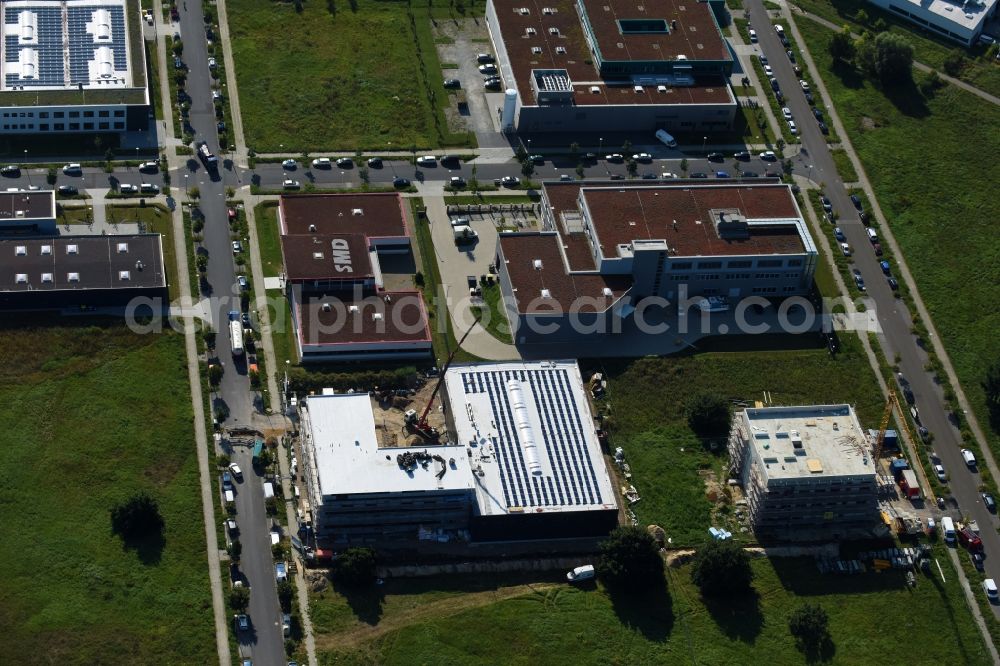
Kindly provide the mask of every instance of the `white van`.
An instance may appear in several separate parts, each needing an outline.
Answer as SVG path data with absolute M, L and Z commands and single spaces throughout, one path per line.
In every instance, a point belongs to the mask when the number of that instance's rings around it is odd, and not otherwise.
M 951 544 L 955 543 L 956 539 L 956 533 L 954 523 L 951 517 L 944 516 L 941 521 L 942 530 L 946 543 Z
M 77 163 L 71 163 L 65 165 L 62 170 L 65 175 L 82 175 L 82 168 L 81 164 Z
M 865 229 L 870 242 L 874 243 L 878 242 L 878 239 L 876 231 L 873 228 L 869 227 Z
M 453 233 L 456 243 L 464 241 L 472 241 L 478 238 L 478 233 L 468 226 L 453 226 Z
M 224 496 L 225 502 L 227 506 L 231 506 L 234 503 L 235 497 L 233 490 L 224 490 Z
M 432 155 L 426 155 L 417 158 L 416 162 L 418 166 L 435 166 L 437 162 L 437 158 Z
M 962 449 L 961 452 L 963 459 L 967 465 L 971 468 L 976 467 L 977 463 L 976 459 L 972 451 L 968 449 Z
M 775 24 L 774 27 L 776 32 L 779 36 L 784 36 L 784 31 L 783 27 L 779 24 Z
M 592 565 L 586 565 L 578 567 L 567 573 L 567 580 L 570 582 L 576 582 L 594 578 L 595 574 L 595 567 Z
M 657 130 L 655 137 L 663 143 L 668 147 L 673 148 L 677 147 L 677 142 L 675 138 L 664 130 Z

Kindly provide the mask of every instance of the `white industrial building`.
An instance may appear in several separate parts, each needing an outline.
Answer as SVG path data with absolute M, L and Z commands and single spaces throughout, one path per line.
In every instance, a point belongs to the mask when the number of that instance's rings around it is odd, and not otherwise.
M 752 525 L 758 536 L 792 540 L 810 540 L 822 537 L 837 539 L 866 533 L 878 519 L 876 468 L 871 456 L 870 444 L 852 407 L 846 404 L 831 405 L 749 408 L 735 414 L 729 442 L 732 472 L 742 487 Z
M 0 69 L 0 134 L 93 133 L 118 133 L 148 130 L 150 114 L 145 54 L 138 0 L 12 0 L 0 4 L 3 21 L 3 45 Z
M 896 15 L 918 24 L 942 37 L 962 44 L 968 47 L 976 44 L 983 32 L 985 24 L 996 15 L 997 0 L 869 0 L 873 4 Z
M 335 546 L 392 541 L 394 546 L 417 539 L 419 532 L 469 534 L 473 541 L 548 539 L 604 536 L 617 525 L 618 510 L 615 492 L 604 461 L 579 369 L 573 361 L 488 364 L 455 365 L 445 373 L 442 397 L 448 428 L 441 441 L 448 444 L 413 447 L 386 446 L 379 442 L 371 400 L 367 394 L 318 395 L 305 398 L 300 409 L 304 456 L 303 474 L 319 544 Z

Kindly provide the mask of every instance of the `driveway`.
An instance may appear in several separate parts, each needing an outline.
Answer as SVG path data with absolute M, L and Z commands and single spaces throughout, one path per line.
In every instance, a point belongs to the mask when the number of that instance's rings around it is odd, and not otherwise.
M 470 309 L 468 277 L 489 273 L 489 265 L 495 261 L 498 243 L 498 233 L 491 220 L 473 219 L 470 226 L 479 234 L 478 242 L 459 245 L 455 243 L 450 222 L 443 199 L 439 196 L 425 196 L 424 201 L 432 237 L 443 289 L 452 318 L 456 337 L 461 337 L 473 321 Z M 462 345 L 467 352 L 488 360 L 511 360 L 520 358 L 516 348 L 498 340 L 480 326 L 476 326 Z

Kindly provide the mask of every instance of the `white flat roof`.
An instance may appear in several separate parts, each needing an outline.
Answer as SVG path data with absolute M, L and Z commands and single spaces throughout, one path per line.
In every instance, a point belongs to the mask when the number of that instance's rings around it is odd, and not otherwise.
M 313 457 L 320 495 L 419 492 L 470 489 L 474 486 L 465 447 L 445 446 L 379 448 L 371 402 L 367 393 L 308 396 L 304 403 L 306 417 L 303 421 L 309 453 Z M 409 470 L 402 469 L 397 461 L 397 455 L 409 451 L 441 456 L 445 462 L 432 460 L 425 466 L 419 464 Z M 443 466 L 445 473 L 437 478 Z
M 579 370 L 575 361 L 546 361 L 530 363 L 515 362 L 454 365 L 444 375 L 450 413 L 456 431 L 457 445 L 470 448 L 479 510 L 482 515 L 500 515 L 520 513 L 568 512 L 617 508 L 616 497 L 602 454 Z
M 737 414 L 741 428 L 749 437 L 767 480 L 798 479 L 861 476 L 873 476 L 875 472 L 869 442 L 852 407 L 846 404 L 834 405 L 751 408 Z
M 970 0 L 965 2 L 946 0 L 932 0 L 928 3 L 923 3 L 918 0 L 902 0 L 902 7 L 920 16 L 924 12 L 931 13 L 968 30 L 973 31 L 984 21 L 991 7 L 995 4 L 996 0 Z

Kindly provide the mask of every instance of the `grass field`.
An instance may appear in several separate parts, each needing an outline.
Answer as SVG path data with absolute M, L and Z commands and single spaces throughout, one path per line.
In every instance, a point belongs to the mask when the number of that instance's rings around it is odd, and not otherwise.
M 440 0 L 416 4 L 363 0 L 351 0 L 350 5 L 329 2 L 303 3 L 299 14 L 291 3 L 275 3 L 264 0 L 235 0 L 227 6 L 247 144 L 258 152 L 279 151 L 288 153 L 337 149 L 361 149 L 385 150 L 389 146 L 420 149 L 448 145 L 473 145 L 474 137 L 465 133 L 454 135 L 448 132 L 442 109 L 449 104 L 431 31 L 431 11 L 440 18 L 448 17 L 451 5 Z
M 1000 309 L 969 307 L 970 303 L 997 303 L 1000 299 L 1000 240 L 992 217 L 996 202 L 994 191 L 982 184 L 1000 182 L 1000 168 L 995 161 L 976 158 L 1000 153 L 1000 109 L 951 86 L 944 86 L 927 98 L 914 87 L 886 94 L 849 70 L 833 70 L 827 47 L 832 32 L 807 20 L 798 20 L 799 27 L 810 48 L 852 142 L 873 183 L 875 191 L 962 384 L 984 428 L 989 424 L 980 383 L 985 366 L 997 357 L 994 332 L 1000 324 Z M 991 433 L 993 451 L 1000 452 L 1000 437 Z
M 502 296 L 498 283 L 483 288 L 483 299 L 485 307 L 475 307 L 471 308 L 475 315 L 480 311 L 488 311 L 489 318 L 485 326 L 486 330 L 494 337 L 502 342 L 509 344 L 513 343 L 509 322 L 504 309 Z
M 906 21 L 863 0 L 795 0 L 795 4 L 810 12 L 839 25 L 849 24 L 854 32 L 859 33 L 866 29 L 854 19 L 858 11 L 863 9 L 873 23 L 878 17 L 887 22 L 890 31 L 904 36 L 914 45 L 914 59 L 942 72 L 944 59 L 959 46 L 940 38 L 931 32 L 920 29 L 916 24 Z M 996 62 L 978 57 L 985 51 L 984 47 L 978 45 L 972 53 L 963 49 L 967 57 L 966 65 L 958 77 L 989 93 L 1000 96 L 1000 66 Z M 798 22 L 801 30 L 803 21 Z
M 830 151 L 838 172 L 845 183 L 853 183 L 858 181 L 858 176 L 850 159 L 845 150 L 839 149 Z
M 603 588 L 575 589 L 557 581 L 556 575 L 525 590 L 523 586 L 483 585 L 482 577 L 423 581 L 388 581 L 378 596 L 347 600 L 329 591 L 313 596 L 311 609 L 321 664 L 496 664 L 531 664 L 748 664 L 760 660 L 774 664 L 804 664 L 788 632 L 787 617 L 804 602 L 819 603 L 828 612 L 833 649 L 829 664 L 875 664 L 881 656 L 900 650 L 900 636 L 920 637 L 920 649 L 906 650 L 907 664 L 986 664 L 989 660 L 947 560 L 941 559 L 950 580 L 947 584 L 920 576 L 916 589 L 907 589 L 900 573 L 869 574 L 847 578 L 819 575 L 811 559 L 755 560 L 755 595 L 746 599 L 706 604 L 690 581 L 690 567 L 670 568 L 667 593 L 631 596 L 609 594 Z M 892 630 L 878 630 L 872 624 L 892 616 Z M 452 590 L 466 584 L 470 594 L 456 597 Z
M 611 446 L 621 446 L 632 468 L 633 482 L 643 499 L 633 507 L 642 525 L 654 523 L 663 527 L 677 546 L 701 542 L 712 521 L 712 505 L 706 495 L 706 474 L 713 473 L 724 485 L 726 457 L 710 452 L 687 426 L 685 411 L 687 398 L 704 390 L 736 400 L 761 400 L 766 389 L 777 405 L 847 403 L 855 405 L 863 424 L 877 425 L 884 403 L 857 336 L 846 334 L 840 336 L 841 352 L 833 359 L 824 348 L 793 351 L 761 351 L 706 353 L 683 357 L 653 358 L 603 363 L 589 369 L 603 371 L 609 382 L 606 400 L 597 407 L 610 417 Z M 813 344 L 813 337 L 798 336 L 781 344 Z
M 265 202 L 257 206 L 254 210 L 254 214 L 257 226 L 258 245 L 261 256 L 262 268 L 265 277 L 276 277 L 283 271 L 283 262 L 280 241 L 280 234 L 277 219 L 277 202 Z
M 4 660 L 10 663 L 94 664 L 99 663 L 212 663 L 216 656 L 196 458 L 191 427 L 192 414 L 185 367 L 183 337 L 173 334 L 136 336 L 120 325 L 94 325 L 70 319 L 40 321 L 41 327 L 0 328 L 0 345 L 5 351 L 0 392 L 3 420 L 0 498 L 0 590 L 0 626 L 4 626 Z M 145 489 L 158 499 L 166 526 L 163 546 L 126 550 L 111 532 L 108 512 L 113 503 L 135 489 Z

